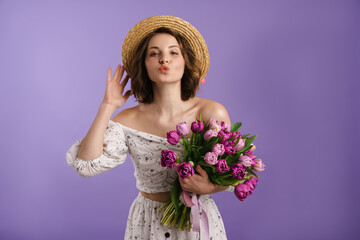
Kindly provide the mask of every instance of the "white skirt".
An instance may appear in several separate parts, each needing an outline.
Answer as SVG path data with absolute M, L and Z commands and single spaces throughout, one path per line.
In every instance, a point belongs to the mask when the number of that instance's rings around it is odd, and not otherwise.
M 138 195 L 130 207 L 125 236 L 125 240 L 160 240 L 164 239 L 179 240 L 199 240 L 199 234 L 191 229 L 189 233 L 185 228 L 184 232 L 175 227 L 171 228 L 164 226 L 161 222 L 163 211 L 156 210 L 164 204 L 161 202 L 155 201 L 148 199 L 143 196 L 139 193 Z M 226 240 L 227 238 L 222 218 L 214 201 L 209 195 L 202 195 L 200 198 L 202 201 L 209 220 L 209 236 L 211 240 Z

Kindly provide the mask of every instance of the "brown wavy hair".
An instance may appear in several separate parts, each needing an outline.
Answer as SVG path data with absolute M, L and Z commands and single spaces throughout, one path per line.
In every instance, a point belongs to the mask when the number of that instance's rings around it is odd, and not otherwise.
M 131 86 L 132 92 L 136 100 L 140 103 L 153 103 L 153 92 L 152 83 L 147 73 L 147 70 L 145 64 L 145 58 L 147 51 L 147 47 L 151 37 L 158 33 L 167 33 L 175 37 L 180 46 L 181 52 L 184 58 L 185 62 L 185 67 L 183 76 L 181 80 L 181 99 L 185 101 L 195 96 L 199 88 L 200 76 L 201 76 L 200 61 L 196 58 L 195 54 L 187 40 L 180 35 L 168 28 L 162 27 L 157 29 L 144 38 L 137 49 L 134 57 L 130 64 L 130 68 L 134 69 L 134 74 L 131 80 Z

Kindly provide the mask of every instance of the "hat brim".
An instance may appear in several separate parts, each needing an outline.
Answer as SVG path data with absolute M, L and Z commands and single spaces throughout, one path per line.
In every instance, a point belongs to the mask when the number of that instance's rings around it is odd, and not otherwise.
M 192 25 L 188 22 L 180 18 L 174 16 L 164 15 L 160 15 L 147 18 L 138 23 L 130 30 L 125 39 L 123 43 L 122 50 L 122 56 L 123 64 L 128 73 L 130 77 L 133 76 L 133 69 L 131 69 L 130 64 L 139 45 L 148 34 L 161 27 L 166 27 L 181 35 L 181 36 L 187 40 L 195 54 L 201 65 L 200 66 L 201 71 L 200 80 L 202 80 L 206 75 L 209 68 L 209 56 L 208 49 L 206 43 L 204 39 L 198 30 Z

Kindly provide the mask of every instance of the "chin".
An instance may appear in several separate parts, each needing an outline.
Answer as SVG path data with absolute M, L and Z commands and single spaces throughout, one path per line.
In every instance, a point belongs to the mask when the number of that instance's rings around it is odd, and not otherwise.
M 153 79 L 152 82 L 157 83 L 172 83 L 176 82 L 181 81 L 181 77 L 179 80 L 179 78 L 173 79 L 175 78 L 171 78 L 168 76 L 162 76 L 164 77 L 156 78 L 155 81 Z

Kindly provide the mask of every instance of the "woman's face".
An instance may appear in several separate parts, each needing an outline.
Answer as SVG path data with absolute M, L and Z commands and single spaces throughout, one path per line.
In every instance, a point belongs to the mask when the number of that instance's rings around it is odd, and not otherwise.
M 185 61 L 181 52 L 180 46 L 175 37 L 167 33 L 156 33 L 150 40 L 148 44 L 147 49 L 145 60 L 145 64 L 149 78 L 155 83 L 160 82 L 173 82 L 180 81 L 184 73 L 185 65 Z

